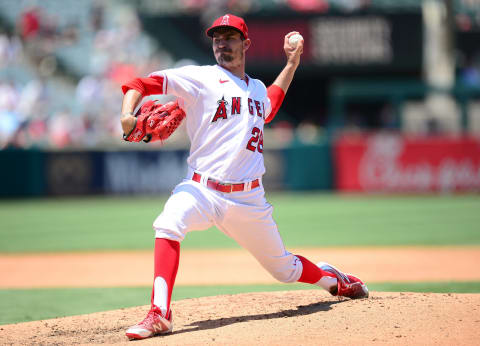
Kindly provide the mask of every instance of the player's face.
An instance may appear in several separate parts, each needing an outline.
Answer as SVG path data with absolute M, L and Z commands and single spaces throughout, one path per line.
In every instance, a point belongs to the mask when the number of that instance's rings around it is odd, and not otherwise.
M 244 62 L 245 51 L 247 50 L 251 40 L 243 40 L 241 34 L 236 30 L 225 28 L 220 28 L 213 33 L 213 51 L 218 64 L 223 67 L 229 69 L 241 66 Z

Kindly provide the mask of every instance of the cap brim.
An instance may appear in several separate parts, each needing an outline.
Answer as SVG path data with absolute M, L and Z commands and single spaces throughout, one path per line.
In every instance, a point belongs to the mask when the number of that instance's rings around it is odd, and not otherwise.
M 229 28 L 234 30 L 240 33 L 243 38 L 245 38 L 245 37 L 242 31 L 237 28 L 233 26 L 227 25 L 217 25 L 219 26 L 210 27 L 206 32 L 207 36 L 212 37 L 215 30 L 222 28 Z

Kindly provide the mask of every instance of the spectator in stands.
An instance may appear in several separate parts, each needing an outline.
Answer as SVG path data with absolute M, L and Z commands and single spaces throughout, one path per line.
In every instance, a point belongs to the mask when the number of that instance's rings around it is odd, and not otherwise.
M 480 70 L 479 65 L 475 58 L 471 57 L 467 59 L 467 61 L 465 65 L 462 69 L 460 73 L 460 81 L 464 84 L 471 87 L 480 87 Z
M 329 6 L 328 1 L 324 0 L 288 0 L 287 2 L 290 8 L 296 11 L 301 12 L 325 12 L 328 10 Z
M 21 122 L 20 116 L 17 113 L 15 108 L 18 97 L 18 93 L 15 88 L 11 82 L 5 83 L 0 83 L 0 150 L 6 146 L 10 143 L 17 130 L 19 129 Z
M 91 28 L 95 33 L 101 30 L 104 26 L 104 4 L 102 1 L 98 0 L 94 0 L 92 6 L 90 10 L 90 24 Z
M 23 40 L 27 41 L 33 39 L 37 37 L 39 33 L 41 24 L 40 21 L 40 12 L 39 8 L 35 6 L 31 6 L 26 9 L 21 15 L 18 25 L 18 29 Z
M 0 68 L 4 67 L 20 58 L 20 53 L 22 50 L 22 44 L 19 38 L 6 30 L 2 30 L 0 33 Z

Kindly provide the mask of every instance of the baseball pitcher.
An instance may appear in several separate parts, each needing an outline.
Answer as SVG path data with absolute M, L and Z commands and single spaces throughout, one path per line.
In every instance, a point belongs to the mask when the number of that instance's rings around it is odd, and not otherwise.
M 244 20 L 229 13 L 216 19 L 206 31 L 206 35 L 212 38 L 212 48 L 217 64 L 212 66 L 190 66 L 154 72 L 145 78 L 137 78 L 121 86 L 124 93 L 121 122 L 125 140 L 132 142 L 166 140 L 182 121 L 186 121 L 186 128 L 191 143 L 187 175 L 174 189 L 163 210 L 153 223 L 155 234 L 154 263 L 154 278 L 150 310 L 144 320 L 125 331 L 128 339 L 142 339 L 171 332 L 173 327 L 170 301 L 179 262 L 180 243 L 190 231 L 207 229 L 214 225 L 253 255 L 257 260 L 274 278 L 284 283 L 303 282 L 320 286 L 334 295 L 355 299 L 368 297 L 368 290 L 365 284 L 355 276 L 342 273 L 333 266 L 324 262 L 316 264 L 299 255 L 292 254 L 286 250 L 271 214 L 273 208 L 266 200 L 262 180 L 265 171 L 263 155 L 263 126 L 272 121 L 281 105 L 298 66 L 303 49 L 303 40 L 297 31 L 285 35 L 284 47 L 287 63 L 272 85 L 267 87 L 259 80 L 252 78 L 245 73 L 245 55 L 252 43 Z M 133 113 L 143 97 L 152 94 L 175 95 L 178 101 L 162 105 L 152 101 L 145 103 L 137 114 Z

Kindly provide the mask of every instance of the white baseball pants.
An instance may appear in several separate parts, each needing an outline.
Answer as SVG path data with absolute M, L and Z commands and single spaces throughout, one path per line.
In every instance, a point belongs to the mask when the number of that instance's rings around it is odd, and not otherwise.
M 214 225 L 225 234 L 233 239 L 241 246 L 250 252 L 258 261 L 273 277 L 282 282 L 297 282 L 302 272 L 302 263 L 296 256 L 286 251 L 275 222 L 272 217 L 273 207 L 266 201 L 263 186 L 247 191 L 228 193 L 219 192 L 194 181 L 186 179 L 175 187 L 162 212 L 153 223 L 153 227 L 156 233 L 156 238 L 164 238 L 181 242 L 189 231 L 205 230 Z

